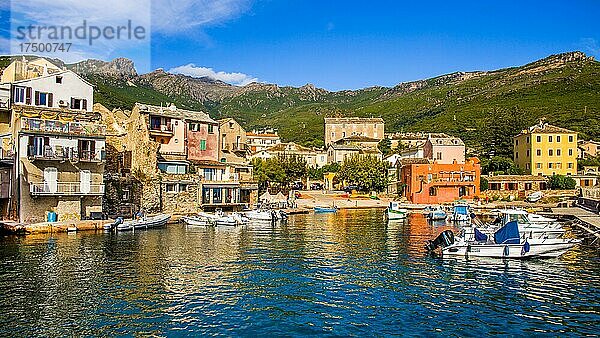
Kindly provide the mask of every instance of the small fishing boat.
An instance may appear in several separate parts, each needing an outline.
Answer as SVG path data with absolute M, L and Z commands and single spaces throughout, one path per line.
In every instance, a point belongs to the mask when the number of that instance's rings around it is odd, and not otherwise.
M 241 214 L 237 213 L 232 213 L 228 215 L 224 215 L 220 217 L 216 220 L 216 225 L 219 226 L 236 226 L 246 224 L 248 223 L 248 219 L 244 217 Z
M 471 220 L 471 216 L 472 212 L 470 207 L 468 204 L 464 203 L 458 203 L 453 206 L 453 209 L 452 214 L 448 215 L 448 220 L 455 222 L 467 222 Z
M 504 258 L 544 258 L 559 257 L 571 248 L 580 243 L 581 241 L 577 239 L 565 239 L 561 238 L 549 239 L 524 238 L 520 235 L 518 223 L 515 220 L 506 224 L 494 233 L 493 238 L 475 229 L 472 237 L 463 235 L 455 238 L 454 233 L 450 230 L 445 230 L 433 240 L 429 241 L 426 245 L 427 250 L 432 251 L 441 248 L 442 256 L 447 257 L 452 257 L 461 256 L 466 258 L 473 257 Z
M 386 216 L 388 220 L 395 220 L 404 219 L 406 218 L 408 214 L 408 210 L 400 207 L 400 203 L 398 202 L 390 202 L 389 206 L 386 209 Z
M 197 227 L 195 226 L 201 227 L 210 226 L 215 224 L 215 220 L 210 218 L 197 215 L 193 215 L 195 216 L 185 216 L 180 219 L 184 222 L 185 226 Z
M 134 230 L 143 229 L 155 228 L 164 226 L 168 222 L 172 215 L 166 214 L 160 214 L 155 216 L 143 217 L 138 219 L 126 221 L 116 226 L 116 231 L 130 231 Z
M 430 209 L 429 213 L 427 214 L 427 218 L 433 221 L 444 220 L 447 218 L 447 214 L 439 205 L 438 207 L 434 207 Z
M 527 201 L 534 203 L 537 202 L 543 198 L 543 192 L 539 191 L 533 193 L 528 196 L 527 197 Z
M 334 207 L 315 206 L 314 208 L 314 212 L 317 213 L 334 213 L 338 211 L 338 208 L 334 206 Z
M 273 215 L 272 210 L 254 210 L 246 212 L 245 211 L 245 216 L 251 221 L 270 221 L 273 219 Z

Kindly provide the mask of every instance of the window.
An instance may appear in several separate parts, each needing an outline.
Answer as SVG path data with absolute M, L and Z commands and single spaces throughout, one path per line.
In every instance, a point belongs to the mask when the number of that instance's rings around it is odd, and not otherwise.
M 190 123 L 189 126 L 189 130 L 192 131 L 198 131 L 199 129 L 199 125 L 196 123 Z
M 530 164 L 528 163 L 527 162 L 525 166 L 528 171 L 530 168 Z
M 541 169 L 542 167 L 542 163 L 536 163 L 536 169 Z
M 556 142 L 561 142 L 561 136 L 557 135 L 556 138 Z
M 200 140 L 200 150 L 206 150 L 206 140 Z
M 529 148 L 526 152 L 526 157 L 530 157 L 530 151 Z
M 208 133 L 212 134 L 213 132 L 214 134 L 214 126 L 210 124 L 208 126 Z
M 517 151 L 515 154 L 515 158 L 518 159 L 519 158 L 519 154 Z
M 437 160 L 441 160 L 442 158 L 442 152 L 437 152 L 436 157 Z
M 552 169 L 553 167 L 553 163 L 548 163 L 548 169 Z
M 573 149 L 569 149 L 568 151 L 568 155 L 571 156 L 573 155 Z
M 162 162 L 158 163 L 158 169 L 165 173 L 172 174 L 186 174 L 187 172 L 187 165 L 183 163 L 177 163 Z
M 572 169 L 573 167 L 573 163 L 569 162 L 568 165 L 568 169 Z
M 204 180 L 211 181 L 215 181 L 217 180 L 216 173 L 216 169 L 212 168 L 206 168 L 204 169 L 203 170 L 204 175 L 203 173 Z
M 555 168 L 558 169 L 562 169 L 562 163 L 556 163 Z
M 56 76 L 56 83 L 58 84 L 62 84 L 63 77 L 61 76 Z
M 556 149 L 556 156 L 561 156 L 561 150 L 560 149 Z
M 71 99 L 71 109 L 84 110 L 88 109 L 87 108 L 87 101 L 86 99 L 72 98 Z
M 541 156 L 542 152 L 541 153 L 541 149 L 537 149 L 536 152 L 536 154 L 537 156 Z
M 519 143 L 518 140 L 515 140 L 515 146 L 518 146 Z
M 26 91 L 25 87 L 14 87 L 13 92 L 13 102 L 16 103 L 25 103 L 25 95 Z
M 213 203 L 218 204 L 222 203 L 222 188 L 213 188 Z
M 574 138 L 571 134 L 568 138 L 569 143 L 570 142 L 573 142 L 574 140 Z
M 435 187 L 430 187 L 429 190 L 429 196 L 437 196 L 437 188 Z
M 550 135 L 548 137 L 548 142 L 552 142 L 553 141 L 553 137 L 554 136 Z
M 528 135 L 526 138 L 526 142 L 529 143 L 530 143 L 530 138 Z
M 551 149 L 548 150 L 548 155 L 551 156 L 553 156 L 553 150 Z
M 53 99 L 53 94 L 51 93 L 35 91 L 35 105 L 42 106 L 52 107 Z
M 541 142 L 541 136 L 537 136 L 536 139 L 537 142 Z

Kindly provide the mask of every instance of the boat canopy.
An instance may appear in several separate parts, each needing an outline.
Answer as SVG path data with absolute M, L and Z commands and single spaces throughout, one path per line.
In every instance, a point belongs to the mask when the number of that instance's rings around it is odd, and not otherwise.
M 464 215 L 468 215 L 468 206 L 466 205 L 458 205 L 454 206 L 454 213 L 457 214 Z
M 496 244 L 520 244 L 520 235 L 518 227 L 518 223 L 516 221 L 512 221 L 507 223 L 494 234 L 494 239 Z
M 474 228 L 475 240 L 479 242 L 484 242 L 488 240 L 488 236 L 480 231 L 476 228 Z

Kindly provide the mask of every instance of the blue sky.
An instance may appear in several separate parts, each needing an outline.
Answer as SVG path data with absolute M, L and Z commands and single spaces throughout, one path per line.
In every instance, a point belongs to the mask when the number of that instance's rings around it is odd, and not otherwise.
M 169 9 L 170 1 L 152 0 L 152 31 L 149 63 L 141 68 L 160 68 L 197 76 L 206 75 L 240 85 L 255 80 L 282 85 L 299 86 L 308 83 L 331 90 L 352 89 L 376 85 L 391 86 L 401 82 L 426 78 L 456 71 L 489 70 L 523 64 L 560 52 L 579 50 L 600 58 L 600 27 L 598 20 L 600 1 L 468 1 L 460 2 L 438 1 L 402 3 L 398 1 L 319 1 L 179 0 L 177 9 Z M 143 56 L 137 55 L 140 49 L 116 46 L 108 53 L 99 52 L 90 56 L 108 59 L 117 56 L 137 58 L 144 64 Z M 46 1 L 48 6 L 71 5 L 76 2 L 65 0 Z M 136 0 L 132 6 L 121 11 L 129 13 L 150 0 Z M 32 5 L 39 5 L 46 0 L 33 0 Z M 115 16 L 113 8 L 106 13 Z M 28 6 L 21 6 L 20 11 L 25 11 Z

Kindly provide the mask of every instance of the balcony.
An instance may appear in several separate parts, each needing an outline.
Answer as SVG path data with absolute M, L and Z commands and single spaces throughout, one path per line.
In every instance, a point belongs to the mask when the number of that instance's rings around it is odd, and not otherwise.
M 233 143 L 231 146 L 231 150 L 234 151 L 245 151 L 249 150 L 249 148 L 247 144 L 245 143 Z
M 62 134 L 95 137 L 104 137 L 106 134 L 106 126 L 99 124 L 87 122 L 64 122 L 57 120 L 48 120 L 42 119 L 21 117 L 21 131 L 45 134 Z
M 173 127 L 171 123 L 170 122 L 162 123 L 154 123 L 154 120 L 150 125 L 149 132 L 151 135 L 168 136 L 172 136 L 173 134 Z
M 99 196 L 104 194 L 104 184 L 82 184 L 82 182 L 54 182 L 54 184 L 46 182 L 30 182 L 30 194 L 34 196 Z
M 100 163 L 106 161 L 106 155 L 105 151 L 95 151 L 93 152 L 88 150 L 80 151 L 74 148 L 57 146 L 53 147 L 49 146 L 45 146 L 42 150 L 38 149 L 31 144 L 28 148 L 27 156 L 29 160 L 65 161 L 78 162 L 93 162 Z
M 214 175 L 206 175 L 202 176 L 202 183 L 212 183 L 235 184 L 239 183 L 239 174 L 235 173 L 236 174 Z

